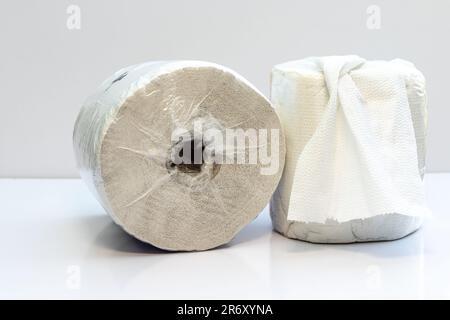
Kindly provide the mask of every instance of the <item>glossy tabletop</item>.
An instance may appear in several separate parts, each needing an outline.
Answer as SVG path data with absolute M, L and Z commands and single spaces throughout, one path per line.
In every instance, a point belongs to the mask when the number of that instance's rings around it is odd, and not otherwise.
M 205 252 L 179 253 L 165 252 L 132 238 L 115 225 L 79 179 L 0 179 L 0 298 L 57 298 L 61 299 L 82 298 L 195 299 L 199 298 L 222 299 L 289 299 L 338 298 L 450 298 L 450 174 L 433 173 L 426 176 L 427 198 L 433 215 L 418 232 L 398 241 L 339 245 L 326 245 L 312 244 L 288 239 L 272 231 L 267 208 L 227 246 Z

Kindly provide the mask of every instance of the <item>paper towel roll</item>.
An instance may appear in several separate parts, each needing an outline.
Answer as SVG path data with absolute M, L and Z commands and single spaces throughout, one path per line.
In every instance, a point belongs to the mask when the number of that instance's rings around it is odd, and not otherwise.
M 160 248 L 171 250 L 204 250 L 227 243 L 266 206 L 280 178 L 284 164 L 285 145 L 279 121 L 268 100 L 243 78 L 231 70 L 215 64 L 195 61 L 174 61 L 170 62 L 151 62 L 124 68 L 105 81 L 83 105 L 74 128 L 74 149 L 81 175 L 100 202 L 116 223 L 133 236 Z M 219 140 L 212 135 L 205 136 L 210 128 L 212 132 L 225 134 L 235 130 L 269 132 L 266 140 L 258 136 L 257 142 L 238 145 L 237 138 L 219 150 Z M 276 151 L 271 159 L 272 170 L 267 171 L 269 164 L 266 158 L 256 163 L 242 163 L 232 159 L 242 155 L 248 156 L 254 150 L 270 153 L 277 147 Z M 206 150 L 212 151 L 212 158 L 192 159 L 194 154 L 202 153 Z M 224 161 L 218 161 L 218 154 L 224 155 Z M 192 155 L 186 157 L 188 150 Z
M 426 97 L 424 76 L 410 63 L 402 60 L 384 61 L 367 61 L 356 56 L 313 58 L 290 62 L 275 66 L 272 73 L 272 101 L 281 119 L 285 131 L 287 148 L 286 164 L 283 176 L 271 202 L 271 212 L 274 228 L 288 237 L 314 242 L 333 243 L 398 239 L 415 231 L 428 211 L 425 205 L 422 181 L 425 165 Z

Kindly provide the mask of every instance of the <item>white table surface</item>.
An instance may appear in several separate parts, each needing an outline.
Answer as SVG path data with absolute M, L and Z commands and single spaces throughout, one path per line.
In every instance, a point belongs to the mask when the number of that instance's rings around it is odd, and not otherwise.
M 450 298 L 450 174 L 428 174 L 426 180 L 428 203 L 434 214 L 421 230 L 403 239 L 391 242 L 339 245 L 318 245 L 287 239 L 272 231 L 267 209 L 252 223 L 242 230 L 230 244 L 222 248 L 205 252 L 189 253 L 171 253 L 162 251 L 133 239 L 114 224 L 79 179 L 45 180 L 1 179 L 0 184 L 0 298 L 107 298 L 190 299 L 204 298 L 223 299 L 384 298 Z

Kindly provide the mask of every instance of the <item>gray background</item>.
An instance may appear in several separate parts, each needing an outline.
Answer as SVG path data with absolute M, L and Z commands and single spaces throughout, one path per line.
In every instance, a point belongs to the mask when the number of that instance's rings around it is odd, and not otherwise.
M 390 59 L 399 57 L 412 61 L 425 75 L 428 82 L 429 106 L 428 171 L 450 171 L 450 154 L 448 143 L 450 132 L 449 84 L 450 60 L 449 29 L 450 1 L 380 1 L 349 0 L 333 1 L 311 0 L 307 1 L 243 0 L 138 1 L 48 0 L 44 1 L 2 0 L 0 12 L 0 75 L 1 105 L 0 128 L 0 177 L 78 177 L 72 153 L 72 128 L 82 100 L 102 81 L 120 67 L 149 60 L 194 59 L 211 61 L 231 67 L 256 85 L 265 94 L 269 94 L 269 75 L 272 65 L 313 55 L 358 54 L 368 59 Z M 66 9 L 71 3 L 81 7 L 81 30 L 68 30 Z M 366 25 L 368 6 L 375 4 L 381 8 L 381 30 L 369 30 Z

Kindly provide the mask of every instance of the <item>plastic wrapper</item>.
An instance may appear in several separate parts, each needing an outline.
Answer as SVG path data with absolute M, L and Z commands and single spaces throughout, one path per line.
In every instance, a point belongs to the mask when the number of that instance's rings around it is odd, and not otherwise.
M 285 152 L 284 139 L 278 118 L 269 101 L 241 76 L 226 68 L 215 64 L 196 61 L 171 61 L 167 62 L 151 62 L 124 68 L 105 81 L 85 102 L 78 117 L 74 131 L 74 149 L 81 175 L 99 201 L 116 223 L 133 236 L 160 248 L 171 250 L 204 250 L 227 243 L 266 206 L 281 176 Z M 267 138 L 240 145 L 223 143 L 219 148 L 217 136 L 205 133 L 215 132 L 225 136 L 230 129 L 245 132 L 268 132 Z M 249 157 L 254 150 L 267 154 L 266 161 L 253 163 L 242 163 L 236 160 L 240 156 Z M 190 162 L 186 160 L 186 151 L 203 154 L 206 149 L 212 157 Z
M 272 74 L 272 101 L 281 119 L 285 131 L 287 149 L 286 164 L 283 176 L 271 203 L 271 215 L 275 229 L 288 237 L 315 242 L 332 243 L 397 239 L 415 231 L 428 213 L 426 206 L 422 179 L 425 167 L 426 100 L 425 81 L 423 75 L 410 63 L 402 60 L 384 61 L 368 61 L 356 56 L 312 58 L 275 65 Z

